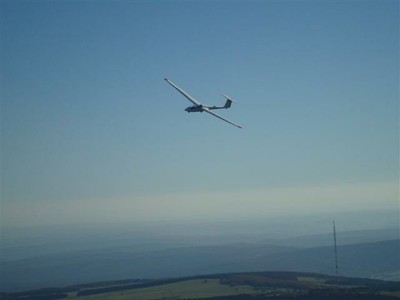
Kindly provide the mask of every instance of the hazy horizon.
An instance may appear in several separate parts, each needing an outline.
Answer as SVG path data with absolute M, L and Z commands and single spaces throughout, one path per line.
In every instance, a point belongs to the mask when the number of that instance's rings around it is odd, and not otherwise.
M 245 191 L 240 192 L 184 194 L 171 196 L 139 197 L 130 197 L 107 199 L 96 199 L 96 206 L 89 200 L 69 201 L 65 203 L 56 204 L 49 202 L 38 205 L 34 203 L 23 203 L 10 208 L 3 204 L 3 211 L 2 227 L 22 227 L 39 225 L 50 226 L 50 225 L 122 223 L 132 222 L 143 223 L 156 223 L 204 221 L 218 221 L 247 220 L 267 218 L 274 219 L 282 217 L 301 217 L 309 215 L 326 214 L 338 215 L 348 213 L 362 211 L 389 210 L 398 211 L 396 202 L 390 199 L 397 199 L 398 195 L 394 184 L 362 185 L 346 185 L 339 187 L 320 186 L 316 187 L 272 188 L 267 190 Z M 144 204 L 152 200 L 158 202 L 159 210 L 155 210 L 151 207 L 147 208 Z M 340 198 L 336 198 L 338 193 L 342 193 Z M 299 203 L 304 206 L 299 208 Z
M 42 288 L 67 286 L 77 284 L 124 279 L 165 278 L 227 272 L 266 271 L 271 270 L 313 272 L 334 275 L 333 238 L 332 220 L 336 220 L 336 232 L 341 275 L 398 280 L 399 250 L 399 232 L 397 211 L 373 210 L 354 212 L 332 212 L 328 214 L 311 214 L 303 216 L 288 216 L 284 217 L 222 220 L 204 220 L 156 222 L 96 223 L 2 228 L 2 244 L 0 250 L 0 292 L 15 292 Z

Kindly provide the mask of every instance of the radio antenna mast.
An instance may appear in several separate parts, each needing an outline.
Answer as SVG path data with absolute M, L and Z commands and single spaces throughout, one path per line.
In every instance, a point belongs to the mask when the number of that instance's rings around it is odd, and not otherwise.
M 335 219 L 333 222 L 333 229 L 334 241 L 334 245 L 335 261 L 335 265 L 336 277 L 336 281 L 339 282 L 339 277 L 338 266 L 338 262 L 337 247 L 336 236 Z

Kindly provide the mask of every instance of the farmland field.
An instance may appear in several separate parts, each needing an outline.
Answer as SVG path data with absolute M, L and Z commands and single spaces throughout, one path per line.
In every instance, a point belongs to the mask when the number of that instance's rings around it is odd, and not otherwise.
M 220 296 L 261 293 L 252 287 L 244 285 L 238 286 L 232 286 L 220 284 L 218 279 L 199 279 L 195 280 L 190 280 L 162 285 L 159 286 L 128 290 L 102 294 L 80 297 L 79 299 L 86 300 L 95 299 L 104 300 L 121 299 L 119 300 L 138 299 L 153 299 L 178 298 L 191 299 L 215 297 Z

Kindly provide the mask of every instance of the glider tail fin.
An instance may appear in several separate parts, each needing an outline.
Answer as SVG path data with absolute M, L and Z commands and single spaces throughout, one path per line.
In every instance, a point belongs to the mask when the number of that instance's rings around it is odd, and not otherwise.
M 236 103 L 237 102 L 233 100 L 233 99 L 226 95 L 222 94 L 226 99 L 225 105 L 222 107 L 226 109 L 231 107 L 232 102 Z
M 227 99 L 225 103 L 224 108 L 226 108 L 226 109 L 230 107 L 231 107 L 232 101 L 233 100 Z

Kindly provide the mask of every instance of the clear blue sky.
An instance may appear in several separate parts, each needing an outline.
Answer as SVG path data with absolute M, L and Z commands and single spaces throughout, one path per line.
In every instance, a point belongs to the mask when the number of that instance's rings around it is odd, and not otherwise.
M 2 219 L 5 224 L 100 221 L 251 217 L 269 212 L 292 214 L 302 211 L 350 210 L 375 208 L 398 209 L 399 143 L 399 1 L 71 1 L 18 1 L 2 0 L 2 78 L 1 129 L 2 185 L 1 189 Z M 208 115 L 183 112 L 190 103 L 163 81 L 163 77 L 168 77 L 200 101 L 210 104 L 223 104 L 221 93 L 231 94 L 239 103 L 220 114 L 244 126 L 241 130 Z

